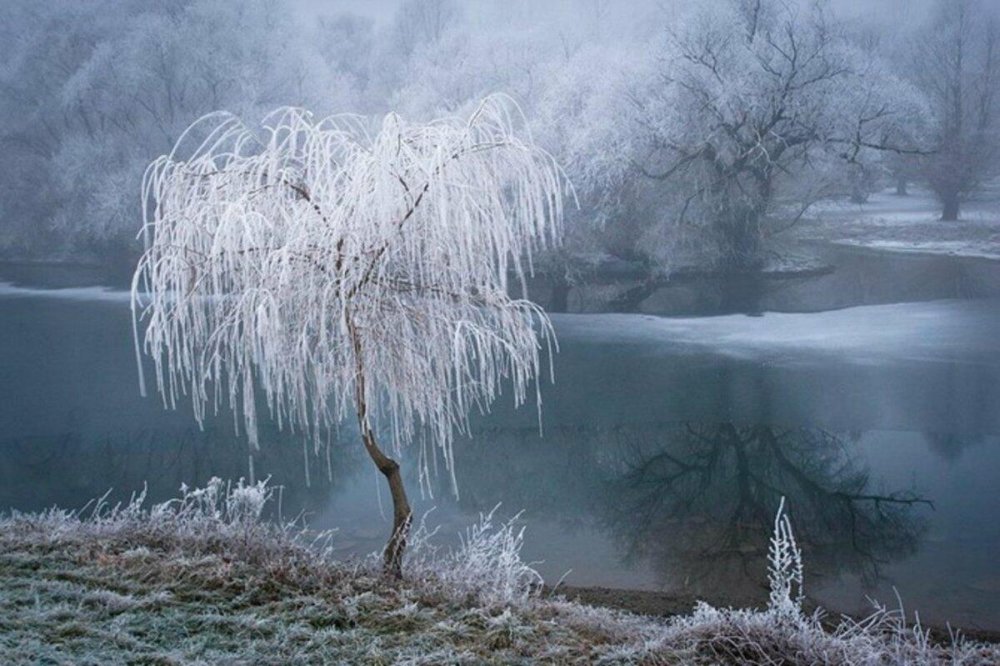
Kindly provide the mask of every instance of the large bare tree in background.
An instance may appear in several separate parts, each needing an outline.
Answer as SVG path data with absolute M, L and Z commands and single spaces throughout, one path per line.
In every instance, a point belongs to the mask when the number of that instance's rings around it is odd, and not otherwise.
M 210 116 L 192 126 L 173 151 L 152 163 L 144 180 L 147 246 L 133 281 L 133 308 L 145 325 L 144 346 L 155 362 L 158 387 L 167 405 L 174 406 L 182 395 L 189 395 L 199 421 L 225 401 L 241 417 L 252 444 L 256 447 L 259 392 L 276 422 L 299 430 L 319 447 L 338 422 L 355 417 L 365 449 L 388 482 L 394 506 L 393 532 L 384 553 L 386 572 L 399 577 L 411 511 L 397 460 L 405 444 L 418 437 L 421 474 L 426 476 L 430 459 L 441 452 L 451 474 L 454 431 L 466 432 L 469 410 L 485 410 L 508 384 L 518 405 L 539 373 L 541 342 L 551 334 L 549 320 L 535 304 L 509 296 L 509 275 L 523 280 L 531 254 L 559 235 L 565 181 L 551 157 L 518 131 L 519 110 L 505 98 L 488 98 L 467 122 L 454 119 L 414 125 L 391 113 L 373 136 L 360 117 L 335 117 L 317 121 L 301 110 L 279 110 L 265 120 L 261 138 L 232 116 Z M 204 135 L 203 143 L 184 156 L 193 135 Z
M 638 170 L 650 179 L 680 183 L 680 199 L 676 215 L 681 222 L 698 217 L 719 246 L 719 263 L 737 270 L 758 269 L 762 260 L 761 243 L 769 231 L 765 226 L 782 178 L 797 177 L 828 158 L 859 164 L 874 151 L 914 152 L 907 126 L 919 112 L 918 96 L 881 63 L 851 43 L 842 26 L 828 19 L 820 3 L 809 10 L 778 0 L 733 0 L 700 8 L 677 30 L 670 30 L 656 80 L 632 95 L 638 125 L 644 129 L 646 150 L 635 159 Z
M 962 198 L 976 190 L 985 181 L 996 175 L 1000 166 L 1000 138 L 998 134 L 998 113 L 1000 109 L 1000 34 L 996 15 L 983 3 L 973 0 L 939 0 L 932 20 L 917 40 L 915 48 L 918 66 L 915 77 L 932 103 L 936 114 L 935 152 L 924 164 L 925 177 L 942 204 L 942 220 L 958 220 Z

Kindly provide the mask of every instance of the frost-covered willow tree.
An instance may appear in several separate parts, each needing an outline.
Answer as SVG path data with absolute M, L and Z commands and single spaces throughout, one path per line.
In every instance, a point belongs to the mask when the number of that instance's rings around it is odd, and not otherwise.
M 533 252 L 558 239 L 567 184 L 552 157 L 532 143 L 516 105 L 506 97 L 488 97 L 471 117 L 416 124 L 390 113 L 375 132 L 358 116 L 317 119 L 299 109 L 280 109 L 265 119 L 258 133 L 230 115 L 212 115 L 195 122 L 171 153 L 151 163 L 143 183 L 146 247 L 133 280 L 133 311 L 144 336 L 136 336 L 155 363 L 157 387 L 168 407 L 187 396 L 199 421 L 227 403 L 242 422 L 252 446 L 258 446 L 258 398 L 278 424 L 301 432 L 319 448 L 339 422 L 356 418 L 365 450 L 388 481 L 394 507 L 393 531 L 384 553 L 386 572 L 399 576 L 411 514 L 397 458 L 406 444 L 417 440 L 422 480 L 440 452 L 454 480 L 452 449 L 455 433 L 467 432 L 470 410 L 485 410 L 508 384 L 516 404 L 523 403 L 540 368 L 542 346 L 552 339 L 549 319 L 534 303 L 510 296 L 509 279 L 523 285 Z

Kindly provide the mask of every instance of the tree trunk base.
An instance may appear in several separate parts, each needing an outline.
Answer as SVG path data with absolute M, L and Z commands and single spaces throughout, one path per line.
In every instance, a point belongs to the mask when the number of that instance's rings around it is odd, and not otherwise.
M 379 465 L 379 469 L 387 479 L 393 502 L 394 515 L 393 522 L 393 531 L 383 553 L 383 571 L 386 577 L 396 580 L 402 579 L 402 563 L 412 518 L 412 511 L 408 502 L 399 466 L 393 459 L 387 459 L 388 465 Z
M 383 554 L 384 561 L 383 570 L 387 577 L 398 580 L 402 578 L 402 563 L 411 521 L 412 511 L 408 501 L 398 463 L 384 453 L 378 445 L 375 435 L 369 424 L 366 391 L 366 379 L 364 370 L 361 339 L 349 314 L 345 316 L 354 349 L 357 372 L 355 394 L 359 428 L 365 448 L 378 470 L 386 477 L 393 503 L 393 529 Z
M 944 221 L 957 221 L 960 213 L 960 202 L 957 196 L 949 196 L 944 198 L 941 220 Z

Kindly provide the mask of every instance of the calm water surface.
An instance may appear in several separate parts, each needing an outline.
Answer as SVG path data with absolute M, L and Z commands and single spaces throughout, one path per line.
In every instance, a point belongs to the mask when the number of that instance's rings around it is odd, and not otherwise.
M 1000 300 L 980 299 L 880 305 L 817 313 L 670 319 L 633 315 L 560 315 L 554 318 L 562 350 L 555 360 L 556 384 L 544 386 L 544 433 L 540 436 L 534 409 L 513 410 L 506 402 L 475 422 L 475 436 L 456 445 L 460 498 L 449 495 L 443 479 L 433 498 L 417 501 L 419 511 L 437 507 L 428 520 L 453 534 L 499 502 L 505 516 L 521 510 L 527 526 L 525 554 L 551 582 L 568 572 L 567 583 L 669 590 L 740 604 L 764 597 L 762 555 L 779 496 L 787 497 L 798 537 L 805 548 L 809 594 L 836 610 L 864 611 L 866 594 L 896 605 L 892 587 L 927 620 L 1000 630 L 1000 370 Z M 181 483 L 202 484 L 212 475 L 233 479 L 249 474 L 247 443 L 233 435 L 230 416 L 213 419 L 200 432 L 187 410 L 165 412 L 157 398 L 139 398 L 126 295 L 68 284 L 80 283 L 80 276 L 50 280 L 53 291 L 21 282 L 0 286 L 0 509 L 32 510 L 56 504 L 74 508 L 111 488 L 122 498 L 147 481 L 154 500 L 172 496 Z M 345 556 L 379 549 L 390 524 L 378 508 L 389 499 L 349 428 L 344 430 L 329 461 L 310 457 L 308 485 L 301 441 L 272 430 L 261 437 L 265 447 L 254 456 L 255 473 L 283 486 L 283 513 L 306 512 L 312 525 L 339 528 L 338 544 Z

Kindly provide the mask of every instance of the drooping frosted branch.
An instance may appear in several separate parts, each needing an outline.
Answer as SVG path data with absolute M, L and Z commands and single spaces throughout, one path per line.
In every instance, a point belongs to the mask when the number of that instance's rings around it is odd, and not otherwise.
M 559 237 L 566 182 L 558 165 L 517 128 L 524 123 L 511 99 L 491 96 L 468 121 L 447 119 L 427 124 L 412 124 L 391 113 L 374 133 L 363 118 L 348 116 L 316 120 L 303 109 L 281 109 L 266 118 L 258 135 L 231 115 L 209 115 L 191 126 L 172 152 L 150 164 L 142 184 L 147 246 L 132 283 L 136 315 L 145 326 L 143 345 L 155 362 L 157 386 L 168 407 L 187 393 L 199 421 L 228 402 L 256 447 L 258 424 L 255 394 L 262 393 L 277 424 L 301 431 L 319 446 L 335 423 L 355 414 L 360 399 L 368 405 L 367 422 L 388 429 L 395 452 L 424 427 L 451 467 L 453 433 L 465 431 L 470 410 L 486 410 L 508 381 L 519 405 L 539 372 L 541 343 L 552 339 L 549 320 L 537 305 L 509 296 L 509 275 L 523 282 L 534 253 Z

